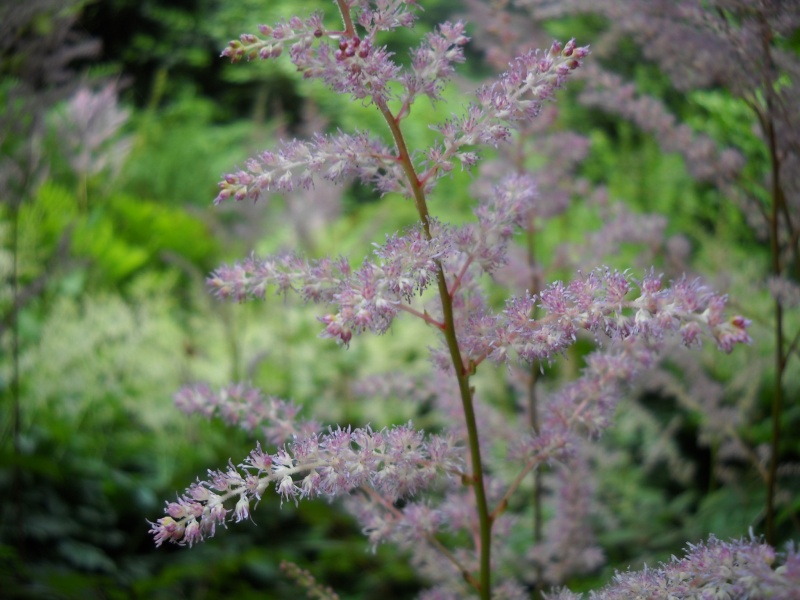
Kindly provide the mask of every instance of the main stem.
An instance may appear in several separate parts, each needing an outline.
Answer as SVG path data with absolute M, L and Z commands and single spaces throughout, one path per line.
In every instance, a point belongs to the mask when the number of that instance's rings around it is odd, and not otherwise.
M 466 425 L 471 458 L 472 474 L 470 482 L 474 490 L 479 519 L 480 551 L 480 570 L 478 591 L 482 599 L 491 600 L 491 534 L 492 520 L 490 516 L 485 490 L 483 468 L 480 450 L 477 424 L 474 410 L 473 391 L 470 386 L 469 373 L 465 366 L 461 355 L 456 333 L 452 298 L 449 292 L 442 263 L 437 260 L 437 281 L 444 319 L 444 333 L 458 383 Z M 398 155 L 413 194 L 417 210 L 427 238 L 431 240 L 430 219 L 425 194 L 413 164 L 397 120 L 384 102 L 376 102 L 390 129 L 398 150 Z

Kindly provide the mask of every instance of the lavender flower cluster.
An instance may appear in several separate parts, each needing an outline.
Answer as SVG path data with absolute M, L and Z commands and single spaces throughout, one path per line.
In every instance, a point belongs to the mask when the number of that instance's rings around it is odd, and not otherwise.
M 515 179 L 496 189 L 492 204 L 482 202 L 477 211 L 478 225 L 451 229 L 432 221 L 433 239 L 428 239 L 422 226 L 413 227 L 402 236 L 394 235 L 374 251 L 377 261 L 367 261 L 355 270 L 345 258 L 310 260 L 294 255 L 281 255 L 264 259 L 249 258 L 230 266 L 222 266 L 209 277 L 209 286 L 221 299 L 263 299 L 270 285 L 279 293 L 296 292 L 306 301 L 332 306 L 334 311 L 319 318 L 326 325 L 322 335 L 348 345 L 353 335 L 368 331 L 385 333 L 401 310 L 411 313 L 442 329 L 444 325 L 429 314 L 414 307 L 412 301 L 434 283 L 438 264 L 447 264 L 455 275 L 449 287 L 451 296 L 464 284 L 469 267 L 475 265 L 488 272 L 505 262 L 505 244 L 534 196 Z M 628 274 L 601 267 L 566 284 L 556 281 L 536 296 L 511 297 L 498 315 L 486 307 L 466 306 L 461 313 L 461 344 L 468 359 L 475 365 L 488 358 L 496 362 L 506 362 L 513 353 L 528 362 L 553 357 L 575 342 L 578 330 L 604 333 L 616 340 L 636 335 L 658 339 L 671 332 L 678 332 L 687 346 L 699 342 L 704 329 L 715 339 L 719 348 L 729 353 L 736 343 L 748 343 L 747 320 L 741 317 L 724 318 L 725 298 L 705 288 L 698 280 L 681 279 L 666 289 L 652 270 L 640 282 Z M 537 307 L 545 314 L 539 319 L 530 318 Z
M 429 214 L 427 200 L 437 181 L 457 167 L 470 170 L 480 159 L 479 148 L 493 148 L 513 140 L 514 130 L 525 129 L 589 54 L 573 41 L 523 53 L 493 82 L 481 87 L 464 111 L 430 127 L 440 136 L 428 149 L 408 149 L 403 126 L 419 96 L 438 102 L 455 65 L 464 61 L 465 23 L 444 23 L 426 36 L 403 68 L 380 42 L 382 32 L 415 24 L 415 0 L 336 0 L 344 27 L 330 30 L 322 14 L 293 18 L 232 41 L 222 54 L 232 60 L 275 59 L 285 52 L 305 78 L 322 79 L 335 93 L 344 93 L 380 111 L 393 137 L 390 145 L 367 132 L 343 133 L 282 142 L 278 150 L 264 152 L 221 180 L 216 201 L 251 199 L 313 186 L 320 179 L 336 183 L 355 177 L 381 193 L 398 192 L 415 201 L 419 223 L 386 238 L 359 267 L 344 257 L 312 259 L 293 253 L 251 258 L 218 268 L 207 281 L 216 297 L 237 302 L 265 298 L 270 287 L 278 294 L 297 294 L 303 301 L 323 306 L 321 336 L 347 346 L 357 334 L 387 332 L 402 314 L 423 320 L 432 332 L 431 358 L 438 371 L 433 391 L 437 408 L 446 415 L 441 433 L 425 433 L 409 423 L 375 431 L 369 427 L 324 427 L 298 419 L 298 407 L 240 383 L 215 392 L 205 385 L 188 386 L 175 396 L 181 410 L 221 419 L 262 436 L 270 451 L 259 444 L 240 464 L 213 471 L 186 489 L 150 527 L 157 546 L 167 542 L 190 546 L 214 535 L 217 526 L 251 518 L 251 506 L 272 488 L 283 501 L 345 497 L 373 544 L 392 541 L 408 549 L 412 561 L 434 584 L 421 598 L 525 597 L 524 587 L 509 573 L 493 574 L 498 562 L 520 558 L 502 545 L 517 522 L 508 510 L 510 498 L 520 491 L 527 475 L 546 465 L 572 460 L 586 438 L 594 438 L 610 424 L 622 384 L 651 365 L 662 341 L 672 336 L 691 346 L 709 336 L 724 353 L 749 340 L 747 318 L 725 316 L 726 298 L 693 279 L 677 278 L 667 287 L 651 268 L 638 280 L 628 272 L 597 266 L 571 279 L 510 296 L 501 310 L 492 308 L 482 283 L 506 264 L 514 237 L 550 210 L 533 176 L 522 169 L 502 177 L 478 195 L 474 222 L 458 227 L 442 223 Z M 582 375 L 546 400 L 532 427 L 509 418 L 476 391 L 471 378 L 486 359 L 514 370 L 536 368 L 568 350 L 584 334 L 607 347 L 590 355 Z M 595 566 L 601 558 L 598 550 L 591 548 L 564 569 Z M 562 493 L 576 499 L 586 487 L 567 480 Z M 442 532 L 470 540 L 468 547 L 451 548 Z M 502 451 L 501 468 L 493 457 Z
M 357 488 L 368 487 L 392 501 L 410 496 L 422 489 L 427 488 L 440 473 L 460 474 L 461 457 L 454 440 L 446 436 L 425 435 L 408 424 L 378 431 L 368 428 L 346 429 L 338 428 L 327 432 L 298 436 L 272 454 L 264 452 L 259 443 L 246 459 L 236 467 L 231 461 L 226 470 L 209 470 L 207 480 L 194 483 L 174 502 L 168 502 L 166 515 L 153 524 L 152 531 L 157 547 L 167 541 L 189 546 L 214 535 L 217 525 L 225 525 L 228 515 L 237 522 L 250 518 L 250 503 L 259 500 L 270 486 L 284 500 L 323 497 L 330 498 L 348 494 Z M 225 507 L 227 501 L 236 501 L 233 510 Z
M 800 597 L 800 556 L 794 547 L 789 547 L 780 567 L 773 568 L 778 558 L 774 549 L 755 538 L 735 540 L 728 542 L 719 540 L 712 535 L 707 543 L 689 544 L 687 554 L 681 559 L 673 557 L 672 561 L 658 567 L 635 572 L 617 573 L 612 582 L 600 590 L 589 594 L 590 600 L 623 600 L 634 598 L 714 599 L 719 598 L 775 598 L 790 599 Z M 580 600 L 583 596 L 565 590 L 546 597 L 550 600 Z
M 257 199 L 264 193 L 310 187 L 317 176 L 336 183 L 353 176 L 383 193 L 398 192 L 414 195 L 413 186 L 422 184 L 427 193 L 432 190 L 436 180 L 452 170 L 454 163 L 469 168 L 477 162 L 478 155 L 468 148 L 478 145 L 495 145 L 509 139 L 511 123 L 532 119 L 588 53 L 588 49 L 578 47 L 572 39 L 565 45 L 555 42 L 547 52 L 532 51 L 517 58 L 497 81 L 478 90 L 474 101 L 462 117 L 454 117 L 435 127 L 442 139 L 419 156 L 419 168 L 412 181 L 408 181 L 408 165 L 403 166 L 399 148 L 392 150 L 367 132 L 329 136 L 316 135 L 309 142 L 295 141 L 284 143 L 277 153 L 267 151 L 245 163 L 245 169 L 226 175 L 219 185 L 220 191 L 215 201 Z M 275 27 L 261 26 L 260 31 L 267 39 L 246 33 L 222 53 L 235 61 L 245 58 L 275 58 L 288 41 L 293 41 L 289 57 L 306 78 L 322 78 L 334 91 L 373 103 L 386 115 L 390 99 L 399 102 L 401 107 L 390 119 L 395 126 L 409 115 L 411 105 L 421 94 L 433 101 L 439 100 L 441 90 L 454 71 L 453 64 L 463 62 L 463 45 L 468 42 L 464 22 L 442 24 L 413 51 L 411 65 L 405 70 L 391 60 L 393 55 L 374 41 L 379 31 L 412 24 L 415 16 L 407 10 L 413 3 L 389 2 L 384 9 L 363 8 L 358 22 L 366 29 L 363 39 L 356 34 L 352 20 L 345 18 L 345 31 L 326 30 L 318 14 L 306 21 L 296 18 Z M 328 44 L 314 42 L 325 38 L 339 39 L 338 48 L 333 54 Z M 388 82 L 396 82 L 402 92 L 392 95 Z

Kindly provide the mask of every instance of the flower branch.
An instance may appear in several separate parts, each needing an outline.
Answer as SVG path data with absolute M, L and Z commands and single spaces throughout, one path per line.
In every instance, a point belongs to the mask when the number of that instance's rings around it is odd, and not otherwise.
M 297 437 L 273 454 L 264 453 L 259 444 L 237 468 L 231 463 L 226 471 L 209 471 L 209 479 L 192 484 L 175 502 L 167 503 L 166 516 L 151 524 L 151 531 L 158 546 L 166 541 L 190 546 L 214 535 L 216 525 L 225 525 L 228 514 L 232 512 L 237 522 L 250 517 L 250 502 L 260 500 L 264 492 L 272 485 L 282 501 L 321 497 L 331 498 L 348 494 L 356 488 L 370 486 L 393 501 L 407 497 L 428 486 L 438 475 L 456 470 L 460 462 L 460 451 L 451 438 L 433 435 L 426 436 L 407 425 L 376 431 L 369 428 L 346 429 L 338 428 L 327 433 Z M 226 508 L 224 503 L 235 497 L 240 498 L 233 509 Z

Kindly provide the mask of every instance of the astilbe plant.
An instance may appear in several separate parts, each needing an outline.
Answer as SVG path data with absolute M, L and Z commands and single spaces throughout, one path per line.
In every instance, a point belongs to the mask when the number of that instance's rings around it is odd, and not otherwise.
M 724 316 L 725 297 L 686 277 L 666 285 L 652 269 L 639 276 L 598 265 L 577 273 L 574 278 L 511 294 L 499 311 L 489 303 L 482 281 L 503 267 L 516 231 L 528 227 L 542 200 L 533 176 L 525 172 L 505 174 L 477 196 L 474 222 L 459 227 L 438 221 L 428 210 L 437 182 L 455 170 L 471 170 L 480 160 L 479 150 L 511 143 L 515 131 L 527 128 L 590 53 L 572 40 L 515 57 L 500 78 L 478 89 L 464 111 L 432 126 L 439 139 L 427 148 L 409 148 L 403 130 L 415 102 L 424 96 L 436 103 L 468 41 L 463 22 L 441 24 L 413 49 L 408 67 L 401 67 L 381 41 L 385 31 L 413 27 L 417 2 L 409 0 L 337 0 L 343 27 L 330 30 L 321 14 L 258 27 L 258 34 L 243 34 L 222 52 L 229 59 L 274 59 L 285 53 L 305 77 L 323 80 L 335 93 L 345 93 L 380 112 L 392 136 L 388 143 L 367 130 L 288 141 L 247 161 L 242 169 L 224 176 L 216 201 L 261 199 L 268 194 L 356 178 L 382 194 L 397 193 L 414 201 L 420 219 L 404 231 L 387 237 L 360 266 L 343 257 L 312 260 L 292 253 L 246 259 L 217 269 L 209 278 L 210 289 L 222 300 L 264 299 L 267 293 L 292 294 L 322 307 L 321 336 L 347 346 L 361 333 L 386 333 L 398 318 L 418 318 L 429 326 L 431 354 L 436 375 L 425 384 L 443 424 L 436 433 L 424 432 L 407 423 L 379 429 L 348 425 L 326 427 L 299 417 L 299 407 L 242 383 L 215 390 L 203 384 L 189 386 L 177 393 L 177 403 L 185 412 L 214 416 L 245 429 L 261 440 L 242 462 L 211 471 L 184 491 L 150 527 L 157 546 L 167 542 L 191 546 L 211 536 L 229 521 L 249 520 L 255 504 L 271 490 L 291 503 L 313 498 L 344 498 L 373 545 L 391 541 L 408 551 L 411 562 L 431 585 L 422 598 L 524 598 L 528 594 L 519 575 L 531 558 L 510 546 L 511 532 L 521 524 L 511 508 L 527 476 L 545 466 L 573 461 L 587 439 L 596 438 L 610 423 L 624 384 L 652 364 L 663 341 L 674 337 L 691 346 L 710 338 L 724 353 L 749 340 L 746 318 Z M 604 350 L 590 354 L 578 378 L 545 399 L 533 424 L 508 414 L 480 394 L 472 378 L 483 363 L 536 369 L 558 359 L 584 334 L 602 343 Z M 754 578 L 780 582 L 799 580 L 793 553 L 783 572 L 753 568 Z M 714 578 L 722 577 L 719 565 L 705 559 L 693 565 Z M 585 490 L 574 478 L 563 485 L 563 494 L 578 497 Z M 756 540 L 741 543 L 742 554 L 758 553 L 761 546 Z M 586 556 L 578 562 L 597 565 L 597 556 Z

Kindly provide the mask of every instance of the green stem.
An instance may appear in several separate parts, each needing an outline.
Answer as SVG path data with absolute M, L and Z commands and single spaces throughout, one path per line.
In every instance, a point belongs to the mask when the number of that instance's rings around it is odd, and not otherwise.
M 443 311 L 444 323 L 443 331 L 457 378 L 465 419 L 471 458 L 472 474 L 469 482 L 474 490 L 479 519 L 480 553 L 480 569 L 478 593 L 482 599 L 489 600 L 491 596 L 491 531 L 492 523 L 485 490 L 483 468 L 479 444 L 479 437 L 474 408 L 473 393 L 469 379 L 469 370 L 465 368 L 456 333 L 452 297 L 449 292 L 442 264 L 437 259 L 437 283 Z M 416 207 L 427 238 L 431 240 L 430 217 L 423 188 L 410 157 L 403 134 L 396 118 L 384 102 L 376 102 L 390 129 L 398 150 L 399 159 L 406 176 L 415 201 Z

